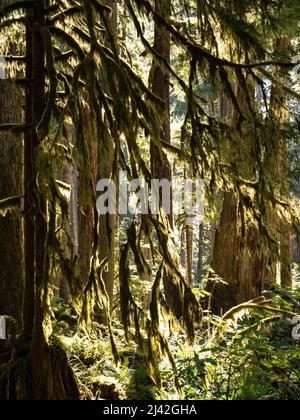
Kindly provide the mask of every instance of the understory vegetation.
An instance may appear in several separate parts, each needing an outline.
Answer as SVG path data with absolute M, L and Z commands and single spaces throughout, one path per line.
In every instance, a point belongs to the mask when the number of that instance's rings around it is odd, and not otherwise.
M 106 329 L 100 325 L 94 325 L 93 334 L 83 329 L 77 329 L 69 307 L 61 302 L 55 302 L 55 337 L 66 349 L 70 364 L 79 382 L 82 399 L 137 400 L 175 400 L 179 399 L 196 400 L 298 400 L 300 396 L 300 336 L 296 341 L 291 331 L 296 327 L 291 323 L 295 313 L 299 313 L 300 301 L 300 290 L 289 291 L 275 287 L 256 303 L 254 308 L 240 307 L 234 308 L 233 312 L 221 318 L 207 314 L 202 325 L 196 332 L 195 342 L 193 346 L 188 346 L 182 328 L 167 337 L 177 367 L 175 371 L 166 358 L 160 361 L 161 382 L 159 387 L 149 375 L 143 356 L 134 342 L 128 343 L 124 338 L 122 324 L 113 323 L 113 330 L 120 353 L 120 364 L 116 365 L 111 355 L 111 345 Z

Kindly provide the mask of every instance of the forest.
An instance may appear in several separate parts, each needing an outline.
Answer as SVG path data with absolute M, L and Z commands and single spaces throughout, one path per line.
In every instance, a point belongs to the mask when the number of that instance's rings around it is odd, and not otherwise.
M 191 401 L 203 400 L 300 400 L 300 0 L 0 0 L 0 401 L 40 400 Z

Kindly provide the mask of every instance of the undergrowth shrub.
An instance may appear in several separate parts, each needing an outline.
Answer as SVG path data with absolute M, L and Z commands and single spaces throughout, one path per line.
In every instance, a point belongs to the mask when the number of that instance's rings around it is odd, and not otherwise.
M 198 330 L 194 347 L 187 345 L 184 334 L 179 332 L 168 337 L 168 341 L 177 365 L 177 372 L 173 370 L 167 360 L 162 360 L 160 364 L 161 386 L 157 386 L 149 376 L 143 356 L 135 344 L 126 343 L 121 325 L 114 322 L 114 333 L 121 360 L 120 366 L 115 367 L 111 353 L 110 340 L 105 328 L 96 327 L 93 334 L 74 329 L 73 334 L 65 335 L 65 328 L 67 309 L 59 309 L 55 326 L 56 333 L 66 346 L 70 363 L 78 379 L 83 399 L 118 399 L 141 400 L 161 399 L 214 400 L 300 400 L 300 342 L 292 337 L 292 319 L 300 310 L 300 291 L 289 291 L 273 288 L 260 302 L 249 309 L 247 305 L 235 308 L 228 318 L 217 318 L 208 314 L 202 327 Z M 58 315 L 63 313 L 62 320 Z

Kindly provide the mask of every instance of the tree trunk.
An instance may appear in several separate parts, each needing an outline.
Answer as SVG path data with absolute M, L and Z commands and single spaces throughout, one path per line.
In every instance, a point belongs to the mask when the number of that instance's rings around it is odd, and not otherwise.
M 44 330 L 45 310 L 45 298 L 49 284 L 49 265 L 46 247 L 48 226 L 46 218 L 47 210 L 46 198 L 33 187 L 32 194 L 35 198 L 32 211 L 35 216 L 34 224 L 35 230 L 35 275 L 34 279 L 35 289 L 35 313 L 32 343 L 30 357 L 32 387 L 31 392 L 31 399 L 38 400 L 72 399 L 78 396 L 77 387 L 63 351 L 62 349 L 54 349 L 48 345 Z M 32 158 L 34 163 L 33 170 L 33 178 L 26 180 L 34 186 L 38 176 L 37 155 L 41 140 L 38 135 L 37 126 L 41 120 L 46 106 L 45 59 L 44 41 L 40 30 L 46 25 L 45 16 L 46 0 L 35 1 L 33 8 L 32 53 L 32 81 L 31 100 L 32 120 L 34 128 L 31 132 Z
M 274 146 L 275 154 L 274 159 L 270 164 L 274 178 L 279 185 L 279 193 L 284 196 L 289 196 L 288 177 L 289 168 L 288 165 L 288 140 L 285 134 L 290 118 L 290 114 L 288 110 L 288 98 L 286 93 L 281 87 L 273 85 L 271 95 L 271 111 L 276 127 L 274 131 L 276 134 L 274 138 Z M 280 231 L 280 257 L 281 269 L 280 276 L 282 286 L 288 287 L 292 287 L 292 264 L 291 227 L 287 221 L 281 220 L 278 227 Z M 291 44 L 291 40 L 286 37 L 279 39 L 275 41 L 275 52 L 282 55 L 287 52 Z M 276 75 L 284 84 L 288 84 L 289 76 L 287 69 L 275 69 Z
M 116 215 L 110 214 L 105 215 L 100 215 L 99 226 L 100 232 L 99 255 L 100 261 L 107 260 L 106 266 L 102 274 L 110 304 L 110 311 L 113 307 L 114 292 L 115 274 L 115 251 L 116 229 L 116 224 L 117 220 Z M 115 149 L 113 138 L 104 133 L 99 140 L 98 152 L 100 160 L 98 168 L 98 179 L 112 179 L 115 156 L 114 157 Z M 115 39 L 117 39 L 118 24 L 117 17 L 117 2 L 114 0 L 105 0 L 104 3 L 111 8 L 112 12 L 110 16 L 110 23 Z M 102 87 L 107 95 L 111 95 L 110 88 L 109 78 L 110 76 L 110 69 L 104 66 L 102 77 Z M 100 321 L 105 324 L 107 324 L 105 313 L 102 313 L 100 317 Z M 108 35 L 105 35 L 104 44 L 110 47 L 110 43 Z
M 86 189 L 90 187 L 87 182 L 85 171 L 79 170 L 81 168 L 78 168 L 79 173 L 78 186 L 78 200 L 83 207 L 79 206 L 78 223 L 78 242 L 79 264 L 80 277 L 83 285 L 88 283 L 93 250 L 94 232 L 94 227 L 95 219 L 94 214 L 95 210 L 94 205 L 95 204 L 83 199 L 86 197 Z M 88 107 L 82 104 L 80 110 L 81 122 L 83 129 L 87 148 L 89 151 L 89 168 L 92 179 L 91 182 L 96 186 L 97 180 L 97 165 L 98 155 L 96 142 L 93 135 L 92 123 Z
M 170 114 L 170 77 L 169 72 L 156 63 L 152 64 L 150 85 L 151 83 L 152 92 L 165 102 L 165 111 L 162 119 L 161 128 L 161 138 L 167 143 L 171 143 Z M 172 170 L 167 156 L 152 142 L 151 145 L 151 167 L 154 178 L 161 180 L 163 179 L 172 180 Z M 156 52 L 166 59 L 167 62 L 170 62 L 171 48 L 171 40 L 169 32 L 157 24 L 155 24 L 154 48 Z M 155 11 L 165 18 L 170 17 L 171 11 L 171 0 L 155 0 Z M 170 225 L 173 228 L 173 216 L 172 210 L 168 216 Z
M 46 246 L 48 229 L 47 214 L 47 203 L 43 193 L 39 191 L 37 186 L 38 166 L 37 158 L 40 144 L 43 139 L 38 136 L 37 127 L 43 116 L 46 104 L 45 59 L 44 43 L 41 30 L 46 25 L 45 14 L 46 1 L 38 0 L 33 3 L 27 25 L 27 75 L 32 87 L 27 91 L 26 104 L 26 122 L 31 122 L 33 127 L 25 138 L 26 145 L 25 154 L 25 221 L 26 225 L 25 234 L 25 245 L 31 245 L 34 252 L 26 254 L 25 265 L 26 277 L 24 299 L 24 331 L 16 343 L 12 343 L 11 356 L 0 375 L 0 399 L 17 400 L 23 399 L 32 400 L 56 400 L 79 399 L 79 393 L 75 379 L 67 361 L 65 351 L 57 345 L 49 345 L 48 339 L 45 335 L 44 326 L 47 311 L 46 302 L 49 285 L 49 264 Z M 30 278 L 32 271 L 34 276 Z M 29 308 L 33 301 L 33 307 Z
M 161 139 L 167 143 L 171 143 L 170 116 L 170 75 L 168 71 L 153 61 L 150 79 L 151 88 L 153 93 L 165 102 L 165 109 L 161 124 Z M 154 178 L 159 180 L 166 179 L 171 181 L 172 177 L 172 170 L 166 154 L 162 151 L 151 141 L 151 164 L 152 174 Z M 171 276 L 166 274 L 163 279 L 166 302 L 178 318 L 182 315 L 182 308 L 180 294 L 179 290 L 173 282 Z M 155 24 L 154 47 L 157 53 L 164 57 L 167 62 L 170 62 L 171 48 L 171 40 L 170 33 L 162 26 Z M 171 0 L 155 0 L 155 11 L 166 19 L 170 18 L 171 10 Z M 171 210 L 168 216 L 170 227 L 173 228 L 173 213 L 171 205 Z
M 237 304 L 238 286 L 238 263 L 237 259 L 238 249 L 237 212 L 237 201 L 234 192 L 225 192 L 220 222 L 220 227 L 216 230 L 212 260 L 212 267 L 215 273 L 224 280 L 227 285 L 220 283 L 209 283 L 208 289 L 213 293 L 212 304 L 212 309 L 214 313 L 219 313 L 227 309 L 236 305 Z
M 33 145 L 31 137 L 31 131 L 26 130 L 24 140 L 24 190 L 25 194 L 24 203 L 24 266 L 25 282 L 23 302 L 23 335 L 31 340 L 33 331 L 34 319 L 35 291 L 34 279 L 35 271 L 35 242 L 34 223 L 32 211 L 32 204 L 34 199 L 32 193 L 33 188 L 32 183 L 34 179 L 33 160 Z M 32 76 L 33 59 L 32 54 L 32 34 L 33 20 L 32 11 L 27 11 L 26 39 L 26 79 L 32 81 Z M 32 86 L 29 82 L 25 94 L 26 98 L 25 107 L 25 121 L 27 125 L 32 125 Z
M 10 316 L 16 319 L 20 329 L 22 325 L 22 298 L 24 282 L 23 277 L 23 238 L 22 219 L 20 211 L 14 211 L 3 218 L 0 215 L 0 260 L 2 264 L 0 272 L 0 314 Z M 10 133 L 6 134 L 0 133 L 0 200 L 12 196 L 22 196 L 23 151 L 23 141 L 22 136 Z M 0 124 L 9 123 L 21 124 L 22 114 L 22 98 L 21 93 L 12 80 L 0 80 Z

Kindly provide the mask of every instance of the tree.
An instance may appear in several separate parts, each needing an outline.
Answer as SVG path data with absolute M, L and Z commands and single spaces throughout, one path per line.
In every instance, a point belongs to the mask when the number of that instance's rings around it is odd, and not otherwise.
M 24 282 L 23 277 L 23 239 L 22 218 L 20 212 L 12 210 L 3 217 L 0 213 L 0 258 L 3 263 L 0 275 L 0 314 L 9 316 L 14 318 L 18 323 L 20 329 L 22 325 L 22 297 Z M 23 161 L 23 145 L 22 136 L 18 133 L 5 133 L 0 133 L 0 200 L 6 199 L 11 196 L 21 197 L 23 189 L 22 185 Z M 21 123 L 22 117 L 22 94 L 4 67 L 3 79 L 0 80 L 0 124 L 5 124 L 9 123 L 13 125 Z M 16 47 L 12 42 L 7 47 L 7 55 L 15 55 L 16 51 Z M 9 5 L 13 1 L 1 1 L 0 8 Z
M 115 246 L 116 226 L 117 220 L 116 215 L 112 214 L 100 215 L 100 231 L 99 254 L 100 261 L 106 260 L 107 262 L 103 272 L 103 277 L 110 304 L 110 309 L 113 308 L 114 289 L 115 279 Z M 99 159 L 98 166 L 98 179 L 112 179 L 117 182 L 116 169 L 117 165 L 115 157 L 115 149 L 114 140 L 111 136 L 104 132 L 102 137 L 99 139 L 98 152 Z M 116 44 L 118 33 L 117 6 L 117 2 L 112 0 L 106 0 L 104 4 L 111 8 L 111 13 L 109 21 L 110 27 Z M 108 80 L 112 76 L 107 65 L 104 65 L 102 71 L 102 84 L 104 91 L 107 95 L 111 95 L 110 84 Z M 104 44 L 111 48 L 109 37 L 106 31 L 104 38 Z M 105 317 L 101 319 L 106 322 Z
M 213 310 L 218 313 L 226 311 L 239 304 L 257 298 L 265 288 L 276 280 L 276 272 L 270 272 L 267 262 L 269 253 L 261 247 L 263 239 L 254 221 L 248 221 L 248 225 L 244 227 L 244 234 L 240 227 L 241 221 L 240 216 L 241 204 L 234 191 L 224 192 L 223 206 L 221 214 L 220 225 L 214 244 L 212 267 L 215 273 L 226 282 L 211 286 L 214 293 L 212 301 Z M 254 87 L 250 84 L 247 92 L 237 83 L 237 96 L 239 105 L 245 118 L 242 124 L 242 135 L 236 156 L 238 169 L 246 179 L 254 179 L 255 175 L 256 157 L 255 147 L 256 147 L 255 121 L 252 116 L 255 108 Z M 238 123 L 237 112 L 232 112 L 232 106 L 227 106 L 225 117 L 230 119 L 231 114 L 233 125 Z M 224 112 L 221 108 L 221 117 L 224 117 Z M 244 159 L 240 160 L 242 155 Z
M 163 101 L 165 109 L 162 115 L 161 126 L 161 140 L 168 144 L 171 144 L 170 117 L 170 74 L 168 70 L 154 60 L 150 74 L 150 84 L 152 92 Z M 154 179 L 172 181 L 172 170 L 168 158 L 162 148 L 159 148 L 152 140 L 151 145 L 151 171 Z M 155 22 L 154 46 L 154 50 L 169 63 L 171 54 L 171 40 L 170 33 L 161 25 Z M 182 315 L 181 299 L 179 294 L 179 290 L 169 274 L 164 275 L 164 287 L 167 303 L 178 318 Z M 171 0 L 155 0 L 155 12 L 167 20 L 171 14 Z M 171 206 L 170 214 L 167 216 L 171 230 L 173 227 L 173 211 Z
M 279 193 L 285 197 L 289 196 L 289 161 L 288 156 L 289 148 L 287 134 L 290 118 L 288 99 L 287 94 L 283 88 L 273 83 L 271 94 L 271 113 L 275 127 L 274 149 L 274 153 L 271 153 L 273 163 L 270 163 L 270 171 L 274 170 L 274 177 L 277 181 L 276 184 L 279 185 Z M 289 222 L 285 220 L 277 220 L 277 229 L 279 229 L 280 259 L 281 266 L 280 271 L 281 286 L 292 287 L 292 267 L 291 256 L 292 252 L 291 247 L 292 240 L 291 233 L 291 227 Z M 275 41 L 274 49 L 276 54 L 285 56 L 290 51 L 291 45 L 291 39 L 288 37 L 284 37 Z M 282 69 L 278 69 L 274 72 L 277 77 L 283 85 L 287 85 L 289 77 L 288 72 Z M 274 160 L 276 163 L 274 166 Z
M 249 190 L 245 197 L 238 192 L 225 192 L 219 230 L 216 237 L 212 266 L 216 273 L 228 283 L 211 286 L 214 291 L 213 308 L 216 312 L 225 311 L 238 304 L 258 297 L 264 289 L 268 289 L 271 284 L 276 282 L 277 274 L 278 249 L 282 247 L 280 252 L 283 258 L 282 269 L 282 275 L 290 284 L 291 276 L 290 251 L 291 241 L 289 223 L 282 218 L 280 223 L 276 214 L 278 208 L 274 203 L 277 198 L 265 198 L 260 201 L 258 193 L 254 195 L 261 208 L 260 214 L 251 219 L 243 219 L 248 212 L 244 205 L 244 200 L 252 200 Z M 237 97 L 239 106 L 247 123 L 235 119 L 241 126 L 243 135 L 233 154 L 237 152 L 237 160 L 233 159 L 237 171 L 246 179 L 254 181 L 257 173 L 262 175 L 265 185 L 264 190 L 268 194 L 269 189 L 287 197 L 286 185 L 288 172 L 287 163 L 286 139 L 276 140 L 278 133 L 280 137 L 288 127 L 287 94 L 284 87 L 288 82 L 286 78 L 279 83 L 271 77 L 276 86 L 272 88 L 272 93 L 270 103 L 266 103 L 267 96 L 264 88 L 248 85 L 248 94 L 245 88 L 247 81 L 237 77 Z M 259 128 L 260 121 L 257 117 L 260 111 L 254 97 L 254 89 L 263 91 L 264 99 L 264 105 L 271 114 L 271 123 L 267 117 L 265 121 L 266 126 L 263 131 L 266 140 L 262 146 L 257 138 L 262 135 Z M 286 54 L 282 54 L 283 49 L 278 44 L 275 53 L 278 58 L 287 58 Z M 266 150 L 265 155 L 258 159 L 259 149 Z M 283 43 L 286 52 L 289 46 L 286 38 Z M 281 68 L 281 72 L 287 77 L 288 69 Z M 278 162 L 280 169 L 276 171 L 274 162 Z M 278 190 L 278 182 L 283 186 Z M 261 71 L 265 75 L 269 72 Z M 270 137 L 271 132 L 276 134 Z
M 27 55 L 26 72 L 30 85 L 27 89 L 26 98 L 26 124 L 31 127 L 25 138 L 25 169 L 24 174 L 25 198 L 25 266 L 24 319 L 23 333 L 20 338 L 20 344 L 24 349 L 22 358 L 15 358 L 16 352 L 12 349 L 13 357 L 9 363 L 9 367 L 1 378 L 0 385 L 0 399 L 26 399 L 41 400 L 64 399 L 79 398 L 78 389 L 72 372 L 68 365 L 66 356 L 62 348 L 49 345 L 44 326 L 47 316 L 49 284 L 49 253 L 48 255 L 49 228 L 47 216 L 48 204 L 46 197 L 41 191 L 43 179 L 41 175 L 38 157 L 42 143 L 47 135 L 47 128 L 51 114 L 47 105 L 51 99 L 51 91 L 46 102 L 46 91 L 45 62 L 47 65 L 48 75 L 50 79 L 51 59 L 51 38 L 46 26 L 45 12 L 47 4 L 42 0 L 34 2 L 27 15 Z M 30 247 L 30 252 L 26 251 L 26 247 Z

